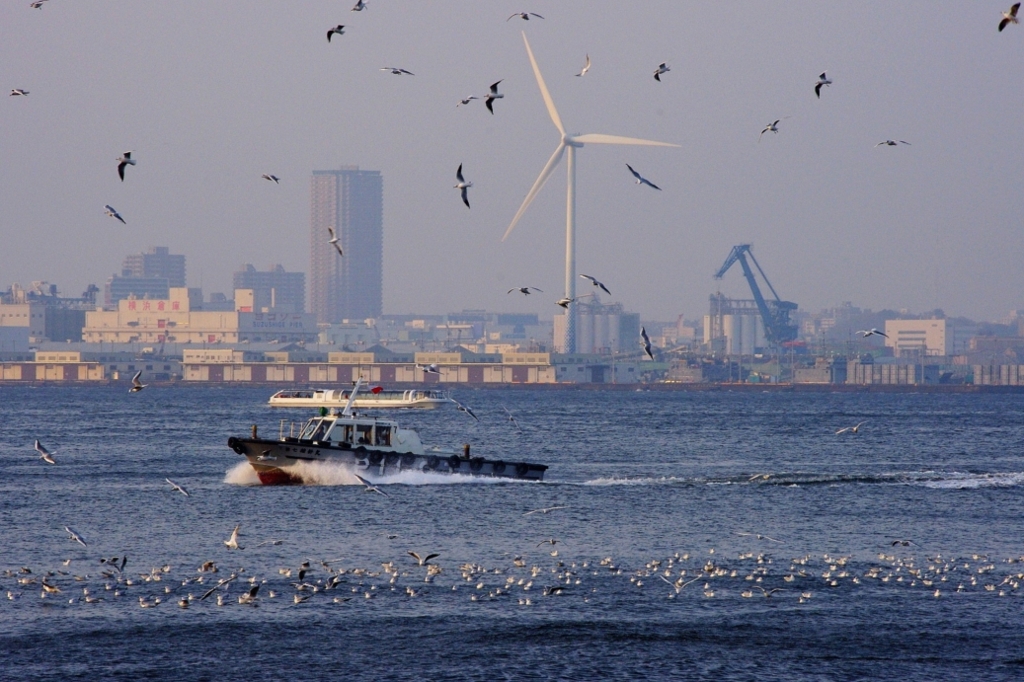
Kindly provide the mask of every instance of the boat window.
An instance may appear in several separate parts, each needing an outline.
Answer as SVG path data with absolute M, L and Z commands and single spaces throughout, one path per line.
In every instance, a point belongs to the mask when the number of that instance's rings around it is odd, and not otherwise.
M 321 441 L 325 440 L 326 433 L 331 424 L 331 422 L 327 420 L 322 420 L 309 438 L 312 440 L 317 441 Z
M 341 438 L 342 442 L 350 443 L 354 442 L 353 439 L 353 426 L 350 424 L 348 424 L 343 426 L 342 434 Z
M 376 445 L 390 447 L 391 443 L 391 431 L 390 427 L 378 425 L 376 431 Z
M 301 439 L 312 439 L 312 435 L 320 424 L 322 420 L 316 419 L 312 419 L 305 425 L 299 437 Z
M 360 444 L 371 444 L 372 425 L 356 424 L 357 442 Z

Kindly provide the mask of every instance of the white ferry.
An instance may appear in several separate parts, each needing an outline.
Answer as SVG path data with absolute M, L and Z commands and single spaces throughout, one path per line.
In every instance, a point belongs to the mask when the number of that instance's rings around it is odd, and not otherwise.
M 432 409 L 450 401 L 445 391 L 420 389 L 404 390 L 383 389 L 378 387 L 358 394 L 353 404 L 354 408 L 362 409 L 379 408 L 409 408 Z M 314 408 L 345 408 L 352 394 L 354 389 L 314 389 L 312 390 L 282 390 L 271 396 L 268 402 L 271 407 Z
M 468 444 L 458 450 L 424 446 L 415 430 L 400 428 L 394 420 L 354 415 L 351 408 L 359 399 L 352 395 L 341 414 L 335 410 L 310 418 L 295 432 L 284 433 L 284 427 L 276 439 L 260 438 L 254 425 L 251 437 L 230 437 L 227 444 L 235 453 L 246 457 L 263 485 L 303 484 L 302 470 L 305 464 L 321 462 L 346 464 L 356 474 L 367 474 L 378 479 L 409 470 L 445 474 L 453 474 L 541 481 L 548 466 L 526 462 L 508 462 L 471 456 Z M 358 383 L 351 393 L 358 393 Z

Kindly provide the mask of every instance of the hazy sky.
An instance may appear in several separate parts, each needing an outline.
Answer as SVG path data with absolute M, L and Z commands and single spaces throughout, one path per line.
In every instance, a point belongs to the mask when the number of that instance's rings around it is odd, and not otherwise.
M 0 3 L 0 89 L 29 89 L 29 97 L 0 97 L 0 284 L 47 279 L 71 296 L 119 271 L 123 257 L 161 244 L 187 256 L 189 285 L 227 292 L 233 271 L 245 262 L 309 272 L 310 171 L 348 165 L 382 171 L 384 179 L 385 313 L 437 313 L 472 308 L 552 314 L 563 283 L 565 178 L 564 162 L 506 242 L 499 239 L 558 141 L 530 69 L 520 32 L 525 30 L 567 129 L 649 138 L 681 144 L 680 149 L 590 146 L 578 151 L 578 269 L 605 280 L 617 300 L 646 319 L 703 316 L 711 292 L 748 297 L 738 268 L 719 283 L 711 278 L 734 244 L 749 242 L 779 293 L 810 312 L 845 300 L 869 308 L 933 309 L 990 320 L 1024 305 L 1024 221 L 1021 216 L 1024 25 L 995 30 L 1010 0 L 971 2 L 783 2 L 372 0 L 362 13 L 348 11 L 354 1 L 51 0 L 37 11 L 25 0 Z M 456 109 L 460 97 L 482 93 L 499 78 L 504 96 L 490 116 L 480 100 Z M 468 211 L 452 186 L 459 162 L 474 185 Z M 130 148 L 139 162 L 118 181 L 115 158 Z M 662 193 L 633 184 L 626 162 L 663 188 Z M 520 284 L 541 287 L 546 294 L 525 298 L 504 293 Z M 825 68 L 835 82 L 816 100 L 812 86 Z M 102 213 L 107 202 L 125 216 L 127 227 Z M 328 44 L 325 31 L 340 22 L 347 32 Z M 673 69 L 657 84 L 652 71 L 664 60 Z M 504 21 L 523 9 L 547 19 Z M 908 140 L 913 146 L 873 147 L 886 138 Z M 587 77 L 575 78 L 588 52 L 594 65 Z M 377 69 L 399 66 L 417 75 L 397 77 Z M 757 133 L 780 117 L 778 135 Z M 279 187 L 260 179 L 262 172 L 281 176 Z

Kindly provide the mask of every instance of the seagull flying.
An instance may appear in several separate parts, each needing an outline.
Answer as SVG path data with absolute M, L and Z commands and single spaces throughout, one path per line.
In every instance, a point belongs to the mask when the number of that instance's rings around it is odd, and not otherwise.
M 352 7 L 350 11 L 361 11 L 367 7 L 367 3 L 363 0 L 358 0 L 356 4 Z
M 279 177 L 271 174 L 262 174 L 262 178 L 269 181 L 273 181 L 275 184 L 279 184 Z
M 83 546 L 87 546 L 83 536 L 79 533 L 73 529 L 68 526 L 64 526 L 64 530 L 69 534 L 69 538 L 67 539 L 77 542 Z
M 179 492 L 188 498 L 190 495 L 186 489 L 180 485 L 168 478 L 165 478 L 165 481 L 171 486 L 173 490 Z
M 126 223 L 121 215 L 110 205 L 105 205 L 105 214 L 111 217 L 115 218 L 124 224 Z
M 911 545 L 916 546 L 920 546 L 914 542 L 910 540 L 894 540 L 891 544 L 892 548 L 898 545 L 906 547 Z
M 654 359 L 652 352 L 652 347 L 650 339 L 644 327 L 642 325 L 640 334 L 641 336 L 641 344 L 644 350 L 648 357 L 652 360 Z
M 531 294 L 531 290 L 543 293 L 539 288 L 527 286 L 525 287 L 515 287 L 507 291 L 508 294 L 517 291 L 527 296 Z
M 819 79 L 814 88 L 817 97 L 820 99 L 820 91 L 823 86 L 827 86 L 831 85 L 833 81 L 827 77 L 826 72 L 822 72 L 819 77 Z
M 1018 24 L 1017 14 L 1021 3 L 1017 2 L 1006 12 L 1003 13 L 1003 17 L 999 24 L 998 29 L 1001 33 L 1009 23 Z
M 758 142 L 760 142 L 761 138 L 765 132 L 772 132 L 777 134 L 778 132 L 777 124 L 779 123 L 781 119 L 776 120 L 772 123 L 767 124 L 761 132 L 759 136 Z
M 901 140 L 897 141 L 889 139 L 884 141 L 876 144 L 875 147 L 884 145 L 889 146 L 898 146 L 898 144 L 910 145 L 911 143 Z
M 245 547 L 241 547 L 238 543 L 240 524 L 237 524 L 234 528 L 228 540 L 223 541 L 225 546 L 229 549 L 234 549 L 241 550 Z
M 479 419 L 472 410 L 471 408 L 462 404 L 457 400 L 453 398 L 449 398 L 456 406 L 457 410 L 461 411 L 475 419 L 473 420 L 479 421 Z
M 574 298 L 564 297 L 556 301 L 555 304 L 566 309 L 567 309 L 570 304 L 576 302 L 582 298 L 594 295 L 592 294 L 583 294 L 585 295 L 578 296 Z
M 661 74 L 665 73 L 671 70 L 667 63 L 661 63 L 655 71 L 654 74 L 654 79 L 659 82 L 661 82 Z
M 136 165 L 136 160 L 131 158 L 132 151 L 125 151 L 121 157 L 117 159 L 118 163 L 118 173 L 122 182 L 124 181 L 125 167 L 128 165 Z
M 354 474 L 359 481 L 364 487 L 364 492 L 375 492 L 385 497 L 390 497 L 386 493 L 379 489 L 379 487 L 372 484 L 366 479 L 357 474 Z
M 502 409 L 507 413 L 508 419 L 517 429 L 521 431 L 521 428 L 518 422 L 512 413 L 502 404 Z
M 602 282 L 598 281 L 595 277 L 588 275 L 584 274 L 580 274 L 580 277 L 589 280 L 592 284 L 594 286 L 599 288 L 609 295 L 611 295 L 608 289 Z
M 411 551 L 406 552 L 415 559 L 417 560 L 419 566 L 425 566 L 429 565 L 430 560 L 439 556 L 439 554 L 435 553 L 429 554 L 422 558 L 417 552 Z
M 643 177 L 628 164 L 626 164 L 629 170 L 636 180 L 636 184 L 640 185 L 645 184 L 653 188 L 660 191 L 662 189 L 656 185 Z
M 333 227 L 327 225 L 327 228 L 331 237 L 328 241 L 328 243 L 332 244 L 337 251 L 340 256 L 344 256 L 343 250 L 339 243 L 339 239 L 335 233 Z
M 587 53 L 585 60 L 585 65 L 579 73 L 574 75 L 578 77 L 586 76 L 585 75 L 591 67 L 591 61 Z
M 27 96 L 29 93 L 29 91 L 20 88 L 18 89 L 12 89 L 10 96 Z
M 459 104 L 457 104 L 457 108 L 459 106 L 468 104 L 470 101 L 474 100 L 479 99 L 479 97 L 471 95 L 460 100 Z
M 554 506 L 552 507 L 535 509 L 527 512 L 522 515 L 524 516 L 531 515 L 537 513 L 547 514 L 552 511 L 569 508 L 566 506 Z M 544 544 L 543 542 L 540 544 Z
M 132 386 L 129 390 L 129 393 L 133 393 L 138 392 L 149 386 L 141 383 L 140 378 L 143 370 L 139 370 L 132 379 Z
M 847 427 L 842 428 L 836 431 L 836 435 L 840 435 L 847 432 L 855 434 L 858 433 L 861 426 L 866 423 L 866 421 L 862 421 L 857 424 L 853 426 Z
M 426 374 L 435 374 L 440 375 L 439 366 L 433 363 L 428 365 L 421 365 L 417 364 L 415 368 L 422 370 Z
M 340 36 L 344 34 L 345 25 L 337 25 L 337 26 L 327 31 L 327 39 L 329 43 L 333 35 L 336 34 Z
M 54 464 L 56 463 L 52 456 L 54 454 L 49 451 L 41 444 L 39 440 L 35 440 L 34 448 L 40 455 L 40 459 L 50 464 Z
M 30 5 L 29 4 L 30 8 L 42 9 L 43 5 L 47 0 L 34 0 Z
M 508 17 L 505 22 L 507 22 L 514 18 L 518 17 L 524 20 L 530 20 L 531 16 L 539 18 L 544 20 L 544 17 L 538 14 L 531 12 L 517 12 Z
M 876 335 L 888 338 L 887 334 L 881 331 L 876 328 L 872 328 L 868 330 L 858 330 L 856 333 L 860 334 L 864 338 Z
M 502 81 L 503 79 L 493 83 L 490 87 L 489 92 L 485 97 L 485 105 L 489 111 L 493 114 L 493 108 L 492 106 L 493 100 L 503 98 L 503 94 L 498 93 L 498 86 Z
M 461 162 L 456 172 L 457 184 L 453 187 L 461 190 L 461 196 L 464 203 L 470 209 L 470 204 L 468 198 L 468 188 L 472 187 L 474 183 L 465 181 L 462 171 L 462 165 Z
M 402 68 L 392 67 L 383 67 L 378 70 L 385 71 L 389 71 L 395 75 L 404 75 L 402 74 L 411 75 L 416 75 Z

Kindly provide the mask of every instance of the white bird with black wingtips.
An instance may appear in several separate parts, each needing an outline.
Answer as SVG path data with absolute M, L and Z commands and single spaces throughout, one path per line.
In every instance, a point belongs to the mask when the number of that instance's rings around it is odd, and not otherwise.
M 366 8 L 368 4 L 363 0 L 358 0 L 356 4 L 352 7 L 350 11 L 361 11 Z
M 68 526 L 64 526 L 64 530 L 69 534 L 69 540 L 74 541 L 86 547 L 88 546 L 82 535 L 70 527 Z
M 118 163 L 118 173 L 122 182 L 124 181 L 125 173 L 125 169 L 127 165 L 136 165 L 136 160 L 131 158 L 132 151 L 125 151 L 121 157 L 117 159 Z
M 1017 24 L 1019 23 L 1017 16 L 1018 11 L 1021 3 L 1019 2 L 1011 6 L 1010 10 L 1003 13 L 1002 17 L 1003 17 L 998 26 L 999 32 L 1002 32 L 1005 27 L 1010 23 Z
M 17 88 L 11 90 L 10 96 L 26 96 L 30 94 L 28 90 Z
M 513 18 L 520 18 L 524 20 L 529 21 L 531 16 L 539 18 L 544 20 L 544 17 L 536 13 L 530 12 L 518 12 L 513 14 L 506 19 L 506 22 L 510 21 Z
M 626 164 L 629 170 L 636 180 L 636 185 L 646 185 L 652 187 L 653 189 L 661 191 L 661 188 L 645 178 L 634 169 L 628 164 Z
M 353 474 L 359 481 L 364 487 L 364 492 L 375 492 L 385 497 L 390 497 L 386 493 L 379 489 L 379 487 L 370 483 L 368 480 L 357 474 Z
M 654 79 L 659 82 L 661 82 L 660 76 L 665 73 L 671 70 L 667 63 L 661 63 L 655 71 L 654 74 Z
M 337 25 L 336 27 L 332 28 L 327 31 L 327 39 L 330 43 L 333 35 L 343 35 L 345 27 L 344 25 Z
M 269 181 L 273 181 L 275 184 L 279 184 L 279 177 L 275 175 L 271 174 L 262 174 L 261 178 Z
M 493 100 L 504 98 L 504 95 L 498 92 L 498 86 L 502 81 L 503 79 L 493 83 L 490 87 L 489 92 L 485 97 L 485 106 L 491 113 L 493 116 Z
M 39 454 L 41 459 L 46 462 L 50 464 L 56 464 L 55 460 L 54 460 L 52 455 L 54 454 L 49 451 L 41 444 L 39 440 L 35 440 L 34 448 Z
M 589 280 L 593 286 L 599 288 L 609 295 L 611 295 L 609 290 L 606 285 L 601 282 L 594 277 L 586 274 L 580 274 L 580 277 Z
M 331 238 L 328 241 L 336 250 L 340 256 L 344 256 L 343 250 L 339 243 L 339 239 L 334 230 L 332 226 L 327 226 Z
M 814 88 L 816 96 L 820 99 L 820 91 L 823 86 L 829 86 L 834 82 L 829 78 L 827 76 L 827 72 L 822 72 L 819 77 L 819 79 Z
M 225 546 L 229 549 L 242 550 L 245 548 L 238 544 L 238 540 L 240 533 L 240 524 L 237 524 L 234 528 L 228 540 L 223 541 Z
M 647 356 L 652 360 L 654 359 L 652 351 L 652 345 L 649 337 L 646 331 L 644 326 L 642 326 L 640 332 L 641 338 L 640 342 Z
M 777 134 L 778 130 L 777 126 L 781 119 L 776 120 L 772 123 L 767 124 L 762 130 L 757 141 L 760 142 L 761 138 L 765 132 L 772 132 Z
M 139 370 L 132 378 L 132 386 L 129 390 L 130 393 L 134 393 L 138 392 L 142 390 L 148 386 L 147 384 L 142 384 L 140 378 L 143 370 Z
M 591 67 L 591 61 L 588 54 L 586 54 L 585 61 L 585 65 L 578 74 L 574 75 L 578 77 L 584 77 Z
M 468 189 L 472 187 L 473 183 L 470 181 L 466 181 L 463 175 L 462 170 L 463 165 L 460 163 L 456 173 L 457 184 L 453 187 L 460 190 L 463 203 L 470 209 L 470 204 L 468 198 Z
M 127 224 L 123 218 L 110 204 L 105 205 L 105 214 L 118 220 L 123 224 Z
M 888 139 L 884 141 L 876 144 L 875 147 L 880 146 L 897 146 L 900 144 L 911 145 L 911 143 L 901 140 L 894 140 Z
M 517 291 L 527 296 L 531 294 L 531 291 L 534 291 L 544 293 L 539 288 L 527 286 L 525 287 L 514 287 L 508 290 L 507 294 L 510 294 Z
M 411 72 L 405 69 L 396 67 L 382 67 L 378 70 L 384 71 L 388 71 L 394 75 L 416 75 Z
M 174 491 L 179 492 L 188 498 L 190 496 L 189 492 L 183 487 L 175 482 L 168 478 L 165 478 L 165 481 L 171 486 Z

